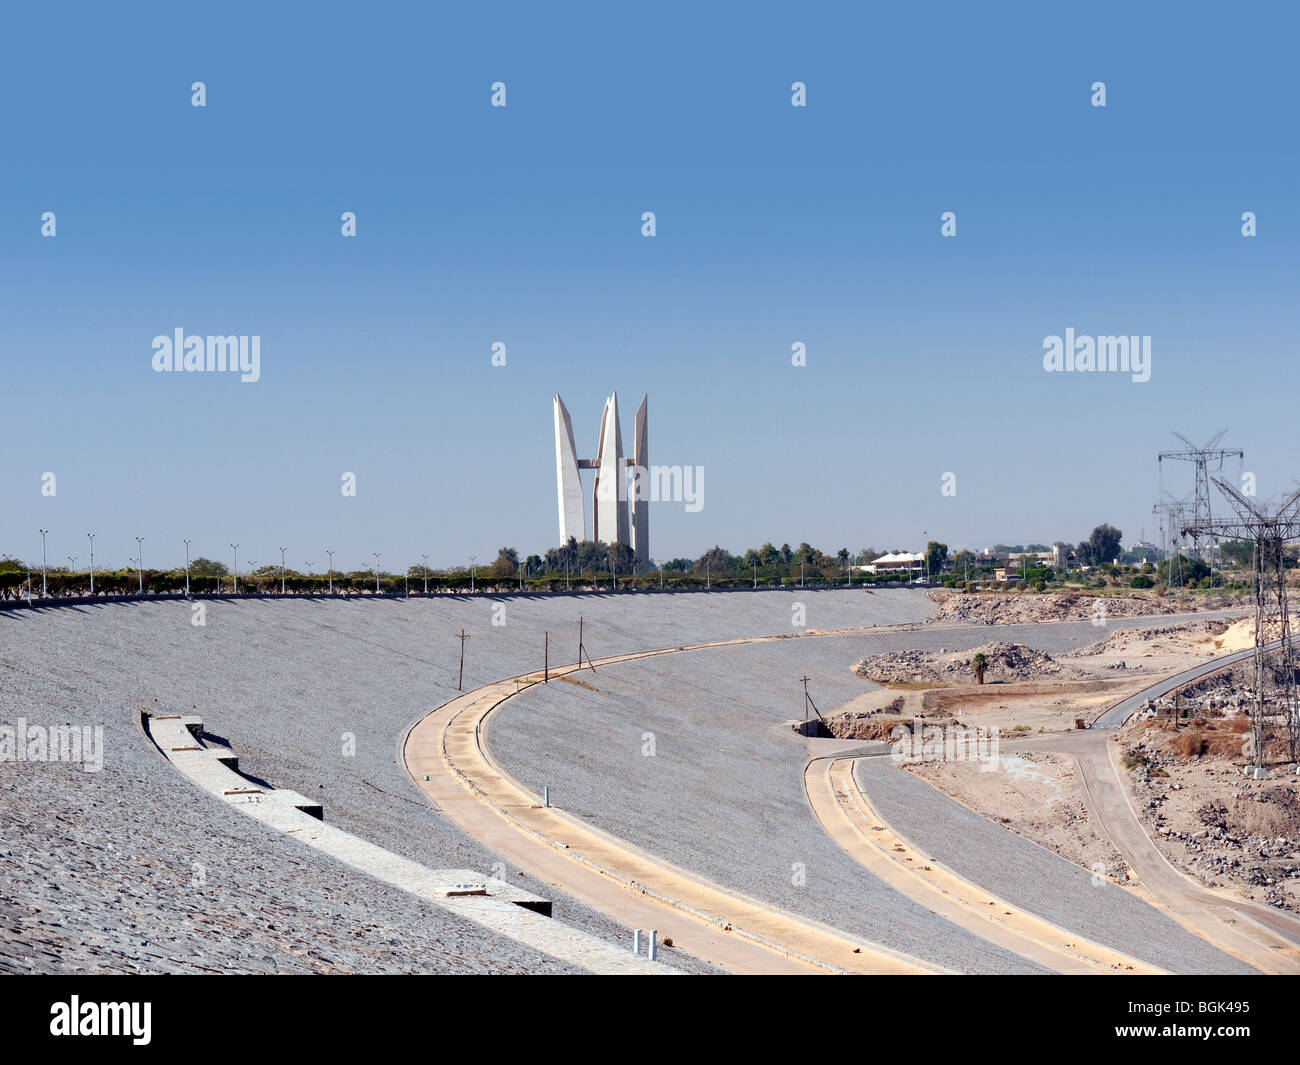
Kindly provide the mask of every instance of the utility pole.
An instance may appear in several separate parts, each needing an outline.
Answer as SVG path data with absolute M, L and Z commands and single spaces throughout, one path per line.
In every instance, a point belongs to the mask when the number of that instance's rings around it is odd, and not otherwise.
M 88 533 L 87 535 L 90 541 L 90 595 L 94 596 L 94 557 L 93 553 L 94 537 L 94 533 Z
M 426 553 L 422 555 L 424 564 L 423 579 L 423 590 L 425 595 L 428 595 L 428 574 L 429 570 L 428 563 L 428 554 Z
M 139 578 L 139 594 L 143 595 L 142 568 L 142 547 L 143 537 L 136 537 L 138 550 L 138 555 L 137 559 Z
M 460 647 L 460 663 L 458 679 L 458 690 L 463 690 L 464 643 L 466 639 L 471 637 L 462 629 L 458 636 L 461 642 Z
M 584 619 L 580 615 L 578 668 L 582 669 L 583 656 L 585 655 L 588 666 L 594 673 L 595 669 L 589 654 L 585 650 L 585 645 L 583 637 L 584 627 Z
M 804 722 L 807 723 L 808 719 L 808 711 L 809 697 L 807 687 L 810 678 L 805 675 L 799 678 L 803 684 L 804 696 Z
M 233 558 L 232 582 L 233 594 L 238 595 L 237 582 L 238 571 L 237 568 L 237 554 L 238 544 L 231 544 L 229 545 L 234 553 Z
M 332 597 L 333 592 L 332 585 L 332 559 L 335 552 L 327 549 L 326 552 L 329 557 L 328 567 L 329 571 L 328 582 L 329 580 L 329 593 Z
M 475 590 L 475 568 L 476 556 L 472 555 L 470 556 L 471 568 L 471 595 L 473 595 Z
M 286 548 L 282 546 L 280 547 L 281 557 L 281 591 L 282 597 L 285 593 L 285 554 Z
M 549 684 L 549 632 L 544 632 L 544 683 Z
M 755 560 L 754 567 L 753 588 L 756 589 L 757 587 L 757 574 L 758 564 Z
M 42 598 L 46 597 L 47 591 L 46 562 L 46 535 L 49 530 L 41 529 L 39 531 L 42 538 Z
M 185 592 L 187 598 L 190 594 L 190 549 L 191 539 L 184 539 L 184 543 L 186 547 L 186 581 Z

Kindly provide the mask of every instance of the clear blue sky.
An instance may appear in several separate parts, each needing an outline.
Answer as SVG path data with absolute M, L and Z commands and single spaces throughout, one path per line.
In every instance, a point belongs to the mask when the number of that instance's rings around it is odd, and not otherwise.
M 38 528 L 50 528 L 50 560 L 87 559 L 85 531 L 95 530 L 97 563 L 124 563 L 143 534 L 146 565 L 177 564 L 188 535 L 197 554 L 269 561 L 287 544 L 290 562 L 361 566 L 378 549 L 387 568 L 488 558 L 504 543 L 538 554 L 557 540 L 551 395 L 565 396 L 582 452 L 594 452 L 603 396 L 618 390 L 628 443 L 634 406 L 649 391 L 652 462 L 705 467 L 705 509 L 660 504 L 651 513 L 656 558 L 804 539 L 825 550 L 920 546 L 923 531 L 954 546 L 1083 538 L 1101 520 L 1152 538 L 1158 449 L 1228 426 L 1265 498 L 1293 487 L 1300 230 L 1293 51 L 1298 19 L 1263 7 L 1137 9 L 1127 4 L 1070 7 L 744 5 L 653 5 L 305 6 L 294 16 L 263 4 L 7 11 L 0 80 L 0 499 L 0 553 L 39 558 Z M 261 381 L 153 372 L 151 340 L 175 330 L 261 336 Z M 1042 339 L 1069 327 L 1081 334 L 1151 334 L 1152 380 L 1044 373 Z M 808 108 L 790 107 L 791 82 L 807 83 Z M 958 236 L 940 237 L 940 214 L 957 211 Z M 342 211 L 357 212 L 358 237 L 339 235 Z M 509 106 L 491 108 L 489 86 L 505 81 Z M 57 212 L 57 237 L 40 236 L 41 212 Z M 1107 108 L 1090 106 L 1092 82 L 1107 83 Z M 342 472 L 357 473 L 357 498 L 339 494 Z M 207 108 L 190 106 L 193 81 L 206 82 Z M 790 366 L 792 342 L 807 344 L 808 366 Z M 492 342 L 507 343 L 507 367 L 490 365 Z M 658 236 L 640 236 L 645 210 L 657 213 Z M 1246 210 L 1257 213 L 1259 236 L 1240 235 Z M 41 496 L 43 472 L 57 474 L 57 496 Z M 939 494 L 945 471 L 957 474 L 957 495 Z

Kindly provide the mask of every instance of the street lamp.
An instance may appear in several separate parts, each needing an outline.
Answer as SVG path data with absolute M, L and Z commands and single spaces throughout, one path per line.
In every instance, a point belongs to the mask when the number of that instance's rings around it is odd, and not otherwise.
M 424 563 L 423 581 L 424 587 L 424 592 L 427 596 L 428 590 L 428 553 L 422 555 Z
M 237 594 L 237 554 L 238 544 L 231 544 L 229 545 L 234 553 L 233 558 L 232 580 L 233 594 Z
M 143 537 L 136 537 L 138 554 L 137 560 L 139 579 L 139 594 L 143 595 L 142 564 L 142 547 Z
M 87 533 L 90 543 L 90 595 L 94 596 L 94 557 L 93 553 L 94 533 Z
M 280 547 L 281 557 L 281 582 L 282 586 L 281 591 L 282 597 L 285 593 L 285 554 L 286 548 L 282 546 Z
M 49 530 L 41 529 L 39 531 L 42 537 L 42 598 L 46 597 L 47 591 L 46 568 L 46 535 Z
M 379 561 L 382 554 L 378 552 L 371 552 L 375 560 L 375 567 L 374 571 L 375 575 L 375 580 L 376 594 L 379 594 Z
M 184 543 L 186 547 L 186 579 L 185 592 L 187 598 L 190 594 L 190 549 L 191 539 L 184 539 Z
M 475 588 L 475 568 L 476 556 L 470 554 L 471 570 L 471 594 L 474 594 Z
M 329 594 L 332 595 L 332 559 L 335 552 L 327 549 L 326 552 L 329 557 Z

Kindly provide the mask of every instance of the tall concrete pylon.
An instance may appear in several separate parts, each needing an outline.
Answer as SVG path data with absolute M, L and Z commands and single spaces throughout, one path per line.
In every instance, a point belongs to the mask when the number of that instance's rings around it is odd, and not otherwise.
M 635 416 L 634 452 L 631 461 L 623 455 L 616 392 L 607 398 L 603 411 L 596 459 L 577 458 L 570 415 L 559 394 L 553 397 L 557 472 L 557 492 L 560 544 L 571 539 L 586 540 L 585 516 L 580 472 L 586 468 L 596 470 L 593 498 L 594 521 L 591 540 L 608 543 L 619 542 L 629 546 L 638 564 L 647 564 L 650 558 L 649 534 L 648 395 L 644 396 Z M 629 509 L 627 474 L 629 465 L 635 465 L 633 491 Z
M 561 397 L 557 394 L 554 399 L 558 502 L 560 545 L 566 544 L 571 536 L 579 541 L 585 540 L 585 517 L 582 490 L 571 419 Z
M 635 488 L 631 502 L 631 546 L 638 565 L 649 564 L 649 489 L 648 432 L 648 394 L 644 396 L 635 414 L 633 463 L 635 468 L 634 481 Z
M 629 544 L 628 516 L 626 504 L 626 475 L 617 405 L 617 392 L 606 400 L 597 451 L 595 483 L 593 493 L 595 512 L 594 541 Z

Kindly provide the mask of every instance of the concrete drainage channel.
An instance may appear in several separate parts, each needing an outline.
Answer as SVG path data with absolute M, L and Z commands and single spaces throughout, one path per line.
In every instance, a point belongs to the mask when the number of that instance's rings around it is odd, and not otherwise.
M 164 757 L 196 786 L 244 814 L 371 877 L 408 892 L 453 915 L 588 972 L 600 974 L 665 974 L 677 971 L 549 919 L 551 902 L 499 880 L 487 879 L 467 869 L 432 870 L 324 822 L 322 806 L 292 791 L 263 786 L 238 773 L 238 758 L 232 749 L 205 741 L 202 719 L 192 716 L 142 714 L 142 726 Z

